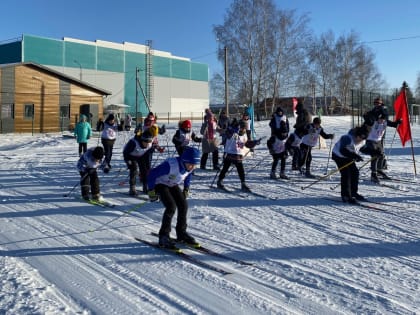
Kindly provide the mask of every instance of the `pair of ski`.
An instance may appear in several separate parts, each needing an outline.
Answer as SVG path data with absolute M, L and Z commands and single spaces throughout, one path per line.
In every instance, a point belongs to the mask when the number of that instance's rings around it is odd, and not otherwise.
M 186 253 L 180 248 L 177 247 L 173 248 L 167 248 L 159 246 L 158 242 L 153 242 L 139 237 L 135 237 L 135 240 L 159 249 L 176 255 L 189 262 L 199 266 L 203 268 L 211 270 L 224 275 L 232 274 L 232 272 L 222 268 L 205 262 L 193 256 Z M 223 259 L 228 260 L 241 265 L 251 266 L 254 264 L 249 262 L 231 257 L 218 252 L 212 250 L 199 244 L 191 244 L 181 243 L 190 249 L 197 251 L 201 253 L 213 256 L 219 258 Z M 150 233 L 154 236 L 158 237 L 158 233 Z M 179 244 L 175 238 L 171 238 L 171 240 Z
M 227 193 L 236 195 L 242 198 L 247 198 L 251 195 L 257 197 L 268 200 L 278 200 L 278 198 L 264 195 L 253 191 L 251 190 L 235 190 L 229 189 L 224 186 L 223 188 L 221 187 L 217 187 L 211 186 L 209 187 Z

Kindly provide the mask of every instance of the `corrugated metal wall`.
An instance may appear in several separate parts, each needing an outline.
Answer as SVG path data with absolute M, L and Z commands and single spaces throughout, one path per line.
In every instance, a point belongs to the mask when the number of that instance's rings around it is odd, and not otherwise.
M 135 112 L 136 92 L 136 68 L 140 69 L 138 76 L 144 90 L 146 91 L 145 54 L 134 44 L 128 45 L 101 41 L 91 42 L 73 39 L 57 40 L 29 35 L 23 35 L 23 45 L 22 62 L 30 61 L 44 65 L 104 89 L 111 91 L 112 95 L 105 100 L 105 104 L 123 103 L 131 106 L 130 112 Z M 167 112 L 171 111 L 172 98 L 187 99 L 191 97 L 195 99 L 209 99 L 208 84 L 208 65 L 197 63 L 175 57 L 171 57 L 170 53 L 154 51 L 152 68 L 154 80 L 152 109 Z M 144 114 L 148 111 L 142 94 L 139 90 L 138 97 L 139 110 Z M 160 85 L 161 78 L 175 81 L 173 83 Z M 13 49 L 16 54 L 16 43 L 12 43 L 15 45 Z M 192 82 L 198 83 L 198 89 Z M 0 52 L 5 48 L 0 45 Z M 169 88 L 176 85 L 176 89 Z

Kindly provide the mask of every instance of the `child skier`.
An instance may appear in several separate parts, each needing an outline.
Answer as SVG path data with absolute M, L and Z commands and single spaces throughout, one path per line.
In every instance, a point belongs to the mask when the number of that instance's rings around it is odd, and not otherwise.
M 181 122 L 180 121 L 179 128 L 175 133 L 172 139 L 172 141 L 175 146 L 178 155 L 182 155 L 182 153 L 187 146 L 189 146 L 191 141 L 198 142 L 196 143 L 201 143 L 201 138 L 196 136 L 196 135 L 192 130 L 192 124 L 190 120 L 186 120 Z
M 301 161 L 302 157 L 300 147 L 302 140 L 300 136 L 295 131 L 289 135 L 286 141 L 286 149 L 292 156 L 292 170 L 297 170 L 302 171 L 299 167 L 300 159 Z
M 186 147 L 181 156 L 166 159 L 164 162 L 151 170 L 148 177 L 148 181 L 149 197 L 151 201 L 156 201 L 160 198 L 165 208 L 159 233 L 159 245 L 166 248 L 176 248 L 174 242 L 170 239 L 171 223 L 176 210 L 178 209 L 176 229 L 177 239 L 179 241 L 195 245 L 197 243 L 193 237 L 187 233 L 187 220 L 188 204 L 187 199 L 193 170 L 200 162 L 200 153 L 198 149 L 191 147 Z M 183 183 L 183 190 L 178 186 Z
M 273 159 L 270 176 L 271 179 L 277 179 L 276 173 L 276 169 L 280 159 L 280 178 L 288 180 L 289 178 L 285 173 L 286 160 L 287 156 L 286 143 L 288 135 L 288 129 L 285 121 L 282 120 L 279 124 L 279 127 L 273 130 L 273 134 L 267 141 L 267 146 L 271 155 L 272 155 Z
M 237 170 L 241 183 L 241 190 L 247 192 L 251 191 L 245 182 L 245 173 L 243 165 L 243 159 L 246 154 L 248 150 L 253 148 L 260 143 L 261 139 L 257 140 L 248 140 L 246 132 L 246 125 L 243 121 L 239 121 L 239 130 L 237 125 L 232 125 L 228 128 L 227 133 L 226 143 L 224 148 L 225 156 L 223 162 L 223 167 L 219 175 L 217 183 L 217 187 L 220 189 L 225 189 L 225 188 L 222 182 L 230 166 L 234 164 Z
M 80 116 L 80 120 L 76 125 L 74 130 L 74 134 L 76 138 L 76 140 L 79 145 L 78 151 L 79 155 L 80 156 L 87 151 L 87 143 L 92 134 L 92 130 L 90 125 L 87 121 L 87 119 L 86 115 L 82 114 Z
M 309 178 L 315 178 L 315 176 L 311 174 L 310 170 L 311 166 L 312 156 L 311 152 L 312 148 L 318 143 L 320 135 L 325 139 L 333 139 L 335 134 L 326 134 L 321 126 L 321 119 L 318 117 L 314 117 L 312 123 L 307 125 L 304 130 L 305 135 L 302 138 L 302 142 L 300 146 L 302 156 L 299 166 L 300 170 L 305 163 L 306 168 L 305 172 L 305 176 Z
M 386 130 L 386 127 L 389 126 L 397 128 L 401 121 L 396 121 L 394 122 L 387 119 L 387 113 L 385 112 L 382 114 L 378 114 L 377 118 L 372 118 L 372 124 L 370 125 L 366 122 L 370 129 L 365 146 L 361 148 L 361 152 L 365 154 L 369 154 L 372 158 L 371 163 L 371 181 L 375 183 L 379 183 L 378 173 L 383 179 L 389 179 L 389 177 L 384 171 L 383 166 L 385 165 L 384 160 L 385 160 L 384 149 L 382 140 Z
M 336 163 L 341 175 L 341 197 L 343 202 L 354 203 L 358 200 L 362 201 L 366 199 L 358 193 L 359 171 L 355 163 L 355 162 L 359 162 L 364 160 L 359 154 L 359 150 L 365 142 L 367 135 L 367 130 L 362 127 L 357 127 L 352 129 L 346 134 L 341 137 L 334 146 L 332 152 L 332 158 Z
M 97 147 L 88 149 L 79 159 L 77 164 L 77 168 L 80 174 L 81 178 L 80 182 L 82 198 L 86 200 L 90 200 L 89 191 L 91 192 L 92 198 L 94 200 L 100 200 L 100 184 L 97 172 L 97 168 L 102 167 L 103 162 L 102 160 L 104 156 L 104 151 L 102 147 L 98 146 Z
M 105 159 L 106 164 L 104 168 L 104 173 L 108 173 L 111 168 L 111 162 L 113 151 L 113 147 L 116 140 L 118 125 L 115 120 L 115 116 L 113 114 L 109 114 L 104 123 L 104 128 L 101 134 L 101 141 L 104 149 Z
M 136 186 L 136 178 L 138 175 L 138 168 L 140 171 L 140 176 L 143 182 L 143 192 L 147 194 L 147 174 L 149 170 L 147 167 L 148 165 L 148 157 L 146 153 L 148 150 L 152 149 L 152 143 L 153 137 L 151 133 L 147 130 L 140 135 L 136 135 L 131 139 L 127 143 L 124 147 L 123 152 L 124 160 L 129 170 L 129 195 L 135 196 L 137 195 Z

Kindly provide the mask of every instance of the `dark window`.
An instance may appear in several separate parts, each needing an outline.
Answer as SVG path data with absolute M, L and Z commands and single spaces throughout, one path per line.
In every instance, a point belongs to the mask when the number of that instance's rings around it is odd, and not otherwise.
M 34 115 L 34 104 L 25 104 L 24 107 L 24 119 L 33 119 Z
M 60 108 L 60 118 L 70 118 L 70 104 L 66 105 L 61 105 Z

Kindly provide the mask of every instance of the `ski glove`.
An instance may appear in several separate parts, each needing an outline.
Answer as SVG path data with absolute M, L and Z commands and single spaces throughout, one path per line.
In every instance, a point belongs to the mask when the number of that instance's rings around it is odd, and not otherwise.
M 184 188 L 183 191 L 183 195 L 185 199 L 187 199 L 189 195 L 189 189 L 188 188 Z
M 158 196 L 155 191 L 156 190 L 149 190 L 148 192 L 149 200 L 152 202 L 158 201 Z
M 128 169 L 130 169 L 133 164 L 133 161 L 131 160 L 127 160 L 126 163 Z

